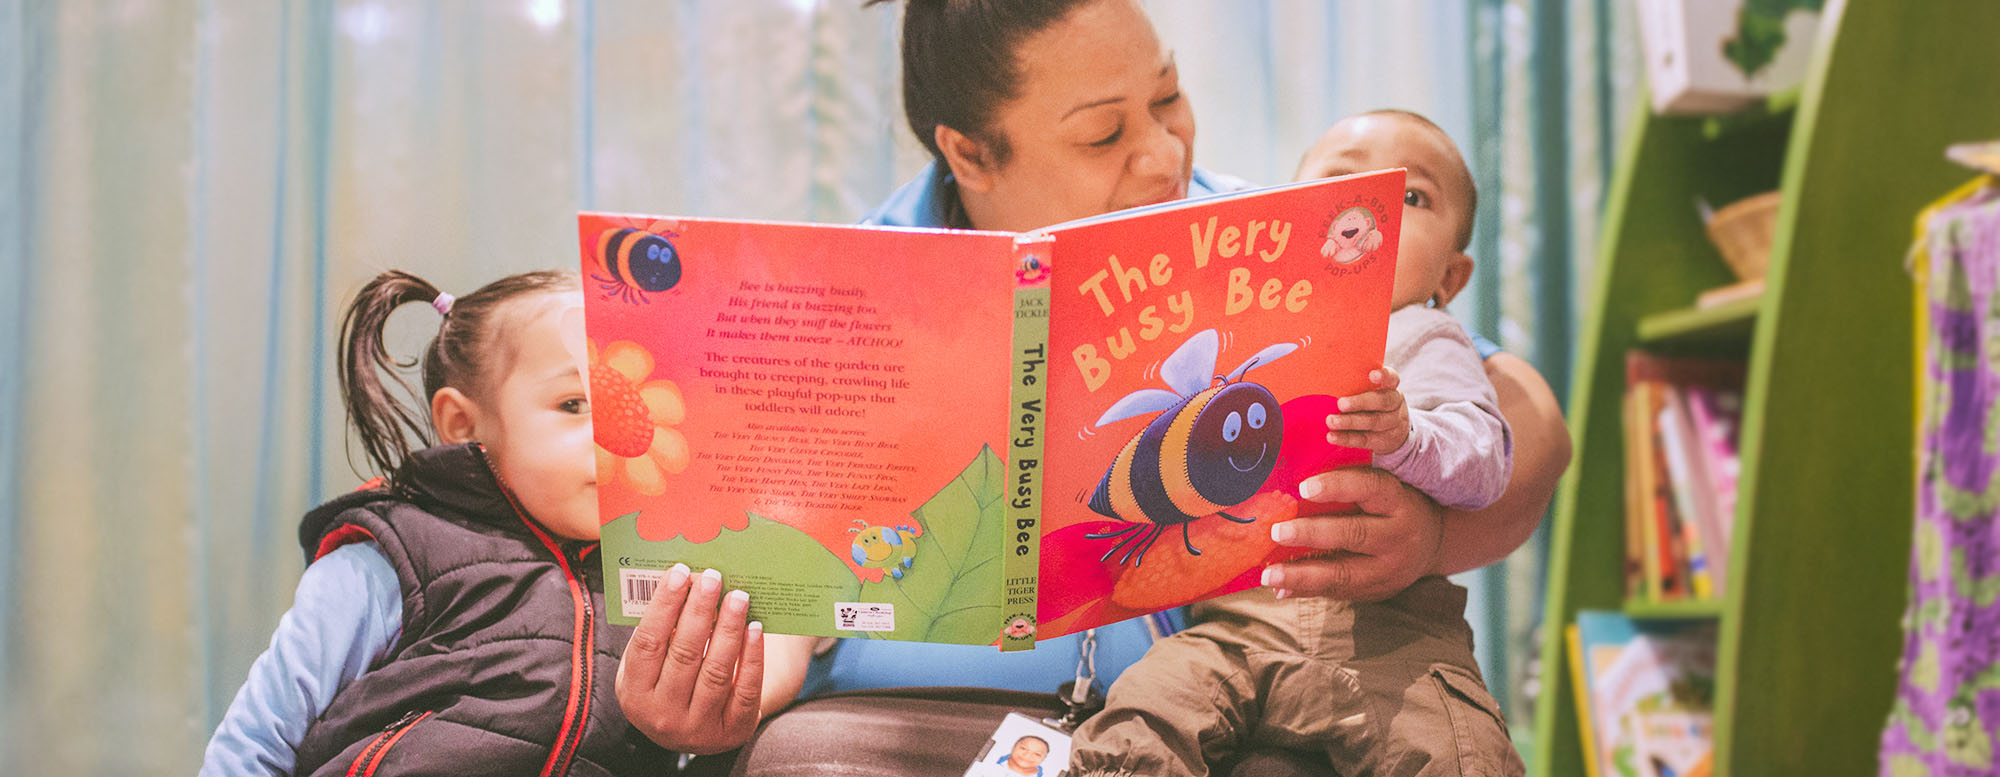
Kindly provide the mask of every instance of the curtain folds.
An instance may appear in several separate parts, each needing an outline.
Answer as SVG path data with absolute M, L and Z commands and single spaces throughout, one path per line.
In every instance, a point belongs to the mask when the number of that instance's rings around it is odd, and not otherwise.
M 855 220 L 926 161 L 901 119 L 896 9 L 848 0 L 25 0 L 0 6 L 0 535 L 0 751 L 76 774 L 186 773 L 289 600 L 302 563 L 293 533 L 308 506 L 355 485 L 330 355 L 342 303 L 365 279 L 386 268 L 406 268 L 458 293 L 510 271 L 574 263 L 577 208 L 838 222 Z M 1635 79 L 1628 3 L 1608 0 L 1237 0 L 1148 2 L 1198 117 L 1197 162 L 1260 183 L 1287 180 L 1305 147 L 1340 115 L 1383 106 L 1425 112 L 1461 143 L 1482 187 L 1474 286 L 1453 312 L 1539 366 L 1564 392 L 1579 289 L 1585 288 L 1608 161 Z M 1487 678 L 1523 724 L 1521 663 L 1540 600 L 1540 549 L 1534 543 L 1504 566 L 1470 575 Z M 415 310 L 391 323 L 392 345 L 412 354 L 436 320 Z

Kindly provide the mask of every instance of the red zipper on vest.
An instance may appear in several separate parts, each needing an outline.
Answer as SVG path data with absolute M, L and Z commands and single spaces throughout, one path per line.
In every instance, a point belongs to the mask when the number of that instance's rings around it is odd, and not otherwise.
M 399 739 L 419 722 L 433 713 L 427 711 L 422 713 L 410 712 L 384 728 L 357 757 L 346 773 L 347 777 L 372 777 L 389 750 Z
M 567 774 L 587 722 L 591 703 L 594 668 L 594 609 L 590 594 L 557 542 L 523 510 L 511 489 L 487 456 L 483 445 L 476 445 L 475 449 L 499 485 L 503 494 L 523 524 L 551 552 L 564 574 L 574 605 L 570 692 L 565 708 L 564 717 L 548 758 L 539 774 L 544 777 Z

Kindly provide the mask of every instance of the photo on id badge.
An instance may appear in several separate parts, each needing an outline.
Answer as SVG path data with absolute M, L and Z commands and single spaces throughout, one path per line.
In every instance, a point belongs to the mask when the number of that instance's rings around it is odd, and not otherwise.
M 964 777 L 1065 777 L 1068 773 L 1068 761 L 1070 750 L 1070 737 L 1057 729 L 1018 713 L 1009 713 L 965 773 Z

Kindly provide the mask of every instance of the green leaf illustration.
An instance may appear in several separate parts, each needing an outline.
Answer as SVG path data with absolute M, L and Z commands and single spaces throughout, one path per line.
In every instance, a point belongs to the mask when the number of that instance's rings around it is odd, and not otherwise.
M 1776 58 L 1776 53 L 1786 42 L 1785 17 L 1794 10 L 1818 12 L 1824 0 L 1748 0 L 1739 12 L 1735 35 L 1723 41 L 1722 49 L 1725 57 L 1735 64 L 1746 78 L 1752 78 Z
M 710 567 L 725 571 L 724 585 L 745 590 L 751 595 L 750 618 L 763 621 L 771 633 L 833 635 L 833 602 L 856 601 L 861 587 L 846 562 L 806 533 L 751 512 L 745 528 L 739 531 L 724 529 L 714 540 L 695 544 L 680 536 L 661 542 L 644 542 L 637 533 L 637 512 L 602 526 L 602 549 L 608 561 L 617 564 L 622 556 L 638 560 L 625 566 L 662 570 L 679 561 L 697 573 Z M 615 609 L 617 596 L 607 597 Z
M 869 637 L 980 644 L 996 640 L 1000 630 L 1003 574 L 1001 552 L 1004 517 L 1002 461 L 984 445 L 971 464 L 912 514 L 923 533 L 916 539 L 916 554 L 900 579 L 885 575 L 881 582 L 861 584 L 859 601 L 894 604 L 897 630 L 889 633 L 868 633 Z

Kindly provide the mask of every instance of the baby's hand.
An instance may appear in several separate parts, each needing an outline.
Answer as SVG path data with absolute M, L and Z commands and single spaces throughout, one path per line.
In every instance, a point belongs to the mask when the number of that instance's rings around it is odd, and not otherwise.
M 1370 381 L 1378 388 L 1369 392 L 1340 398 L 1337 403 L 1341 413 L 1326 416 L 1327 440 L 1330 444 L 1366 449 L 1379 454 L 1394 452 L 1407 442 L 1410 431 L 1410 422 L 1404 397 L 1398 389 L 1400 378 L 1395 371 L 1385 366 L 1370 373 Z

